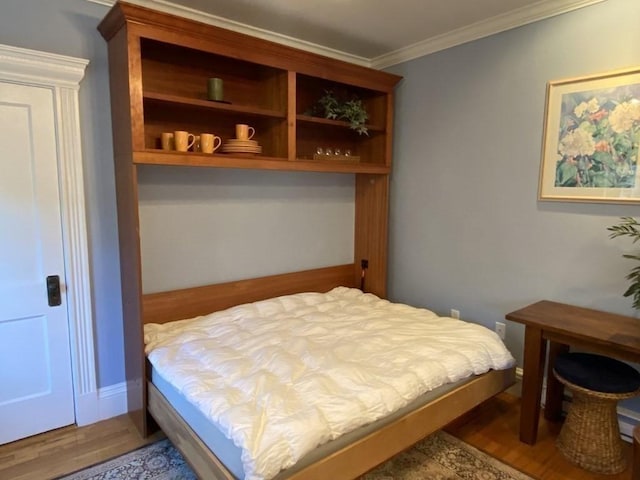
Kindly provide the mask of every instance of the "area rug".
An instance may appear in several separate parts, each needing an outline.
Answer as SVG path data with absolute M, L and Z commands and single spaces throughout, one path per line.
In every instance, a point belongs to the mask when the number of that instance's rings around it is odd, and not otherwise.
M 405 452 L 395 457 L 364 476 L 364 480 L 533 480 L 534 479 L 508 466 L 450 435 L 444 432 L 437 432 Z M 166 438 L 153 444 L 98 465 L 58 479 L 61 480 L 198 480 L 190 469 L 180 454 Z

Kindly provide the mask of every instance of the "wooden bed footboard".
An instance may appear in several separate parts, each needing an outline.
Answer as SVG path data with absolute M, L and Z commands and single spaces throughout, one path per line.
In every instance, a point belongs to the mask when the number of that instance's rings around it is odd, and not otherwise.
M 394 421 L 304 468 L 284 477 L 288 480 L 350 480 L 358 477 L 443 427 L 458 417 L 512 385 L 515 381 L 515 367 L 506 370 L 490 371 L 439 397 Z M 236 479 L 200 439 L 153 384 L 148 382 L 148 410 L 159 425 L 176 447 L 183 455 L 198 477 L 204 479 L 227 480 Z

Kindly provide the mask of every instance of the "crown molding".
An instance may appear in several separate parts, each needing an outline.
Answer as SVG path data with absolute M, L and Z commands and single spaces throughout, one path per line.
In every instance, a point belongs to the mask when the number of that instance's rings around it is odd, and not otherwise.
M 370 67 L 381 69 L 459 45 L 505 31 L 559 15 L 602 2 L 607 0 L 543 0 L 533 5 L 521 8 L 433 37 L 401 49 L 370 59 Z
M 83 77 L 88 60 L 76 58 L 45 52 L 24 49 L 7 45 L 0 45 L 0 72 L 7 78 L 38 84 L 42 83 L 42 79 L 46 79 L 49 83 L 59 87 L 78 89 L 80 81 Z
M 249 25 L 176 4 L 166 0 L 126 0 L 130 3 L 149 8 L 218 27 L 245 34 L 262 39 L 332 58 L 363 66 L 370 67 L 370 59 L 299 39 Z M 109 7 L 115 4 L 115 0 L 86 0 L 87 2 Z
M 127 0 L 132 3 L 227 29 L 351 63 L 378 69 L 382 69 L 417 58 L 505 31 L 606 1 L 607 0 L 544 0 L 529 6 L 520 8 L 455 30 L 373 58 L 362 57 L 345 52 L 234 21 L 179 5 L 166 0 Z M 115 0 L 86 0 L 87 2 L 110 7 L 114 5 Z

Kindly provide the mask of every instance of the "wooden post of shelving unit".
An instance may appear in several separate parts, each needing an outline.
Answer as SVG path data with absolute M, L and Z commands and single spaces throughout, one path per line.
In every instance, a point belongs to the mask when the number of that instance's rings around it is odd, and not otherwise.
M 360 277 L 360 263 L 362 259 L 367 259 L 369 264 L 366 278 L 365 291 L 386 298 L 387 255 L 388 237 L 388 210 L 389 188 L 389 175 L 356 174 L 355 226 L 355 251 L 356 278 Z
M 287 84 L 288 88 L 287 103 L 287 121 L 288 143 L 288 161 L 295 161 L 297 156 L 297 149 L 296 145 L 297 135 L 296 108 L 297 108 L 296 95 L 296 72 L 290 71 L 288 73 L 288 80 Z
M 143 129 L 142 110 L 141 85 L 129 82 L 131 72 L 140 71 L 140 41 L 129 33 L 127 28 L 122 28 L 110 40 L 109 56 L 111 91 L 129 91 L 128 95 L 111 95 L 111 111 L 113 123 L 114 149 L 114 161 L 119 241 L 124 343 L 128 411 L 134 423 L 141 434 L 146 435 L 149 427 L 146 412 L 145 365 L 144 353 L 139 346 L 143 344 L 142 321 L 142 282 L 140 255 L 137 177 L 137 167 L 133 162 L 133 149 L 143 149 L 143 135 L 137 134 Z

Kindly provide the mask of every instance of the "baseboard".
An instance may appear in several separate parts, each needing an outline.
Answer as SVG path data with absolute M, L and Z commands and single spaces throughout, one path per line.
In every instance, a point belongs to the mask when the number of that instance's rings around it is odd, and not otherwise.
M 77 426 L 83 426 L 95 423 L 100 420 L 98 410 L 99 405 L 98 396 L 98 392 L 94 391 L 75 396 L 75 422 Z
M 117 384 L 101 388 L 97 391 L 87 393 L 77 397 L 75 407 L 76 426 L 83 426 L 91 424 L 126 413 L 127 411 L 127 393 L 126 382 Z
M 127 393 L 126 382 L 121 383 L 101 388 L 100 388 L 98 393 L 99 405 L 98 411 L 99 413 L 99 420 L 103 420 L 127 413 Z
M 617 408 L 619 424 L 621 435 L 623 439 L 629 442 L 632 442 L 633 436 L 633 431 L 634 427 L 640 423 L 640 413 L 620 406 Z
M 88 425 L 120 415 L 127 413 L 127 391 L 126 382 L 121 383 L 101 388 L 97 391 L 87 393 L 76 397 L 75 410 L 75 422 L 77 426 L 83 426 Z

